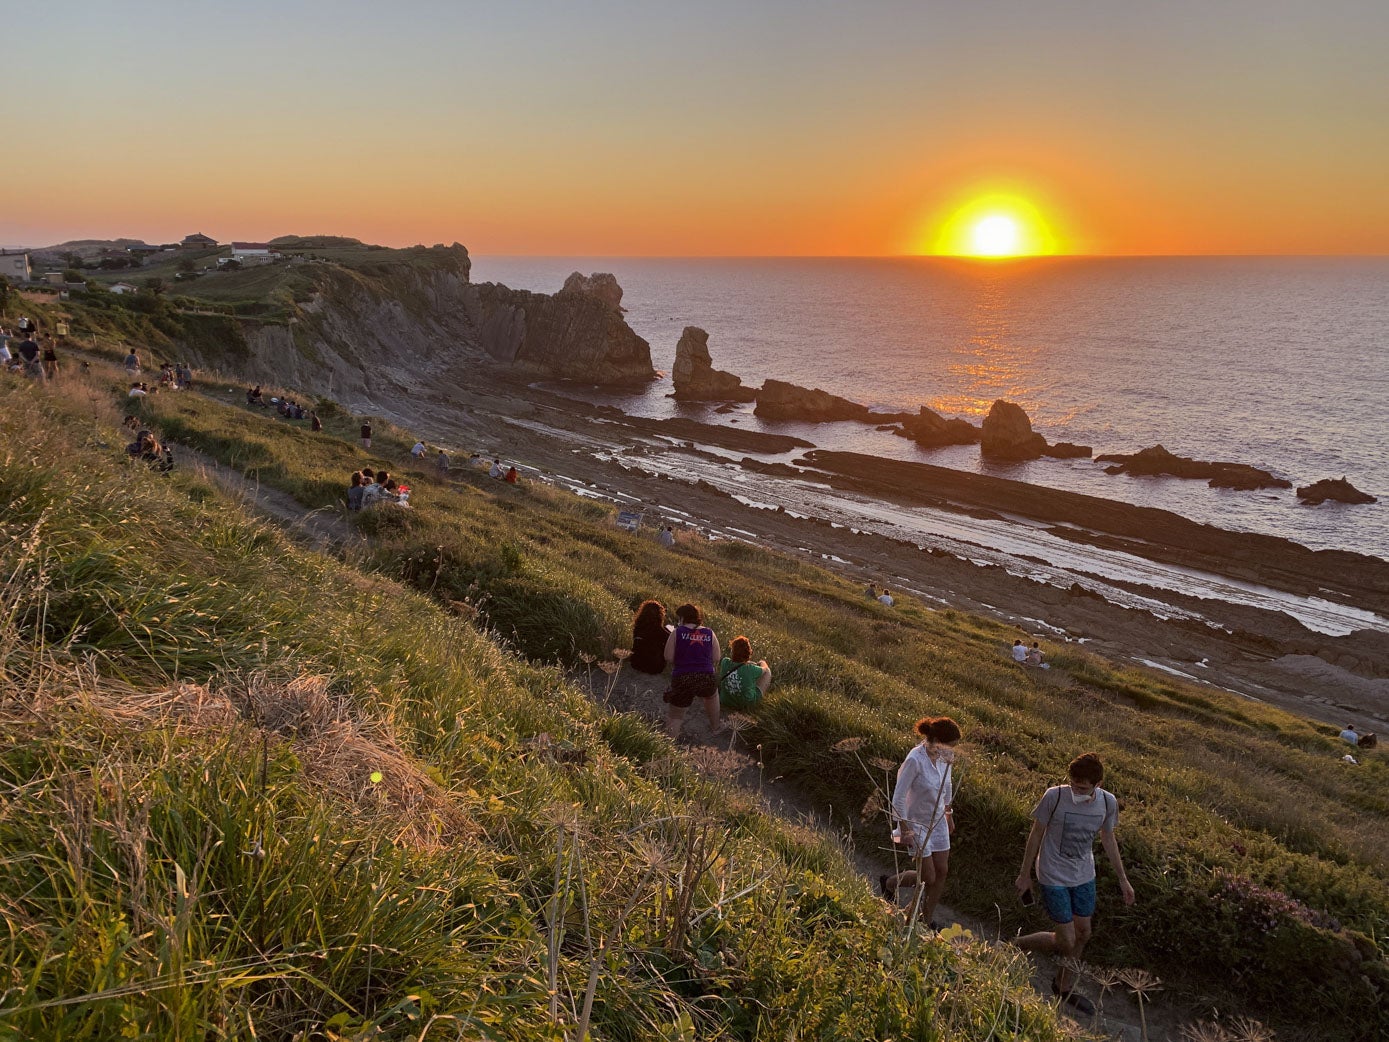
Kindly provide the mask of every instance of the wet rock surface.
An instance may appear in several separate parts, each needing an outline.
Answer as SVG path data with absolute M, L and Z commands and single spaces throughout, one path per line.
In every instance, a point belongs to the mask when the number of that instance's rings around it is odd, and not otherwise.
M 1298 498 L 1309 505 L 1318 505 L 1328 500 L 1350 504 L 1369 504 L 1377 502 L 1377 498 L 1361 491 L 1351 484 L 1346 478 L 1336 479 L 1324 479 L 1307 486 L 1297 488 L 1296 493 Z
M 904 420 L 893 432 L 914 441 L 925 448 L 934 448 L 978 443 L 981 437 L 982 430 L 965 420 L 957 418 L 947 419 L 931 409 L 922 406 L 917 415 Z
M 1195 480 L 1205 479 L 1211 488 L 1226 488 L 1249 491 L 1270 488 L 1278 489 L 1291 488 L 1292 482 L 1275 476 L 1270 472 L 1247 464 L 1219 461 L 1202 461 L 1176 455 L 1159 444 L 1130 455 L 1106 454 L 1096 457 L 1096 461 L 1114 464 L 1104 470 L 1108 474 L 1126 474 L 1134 476 L 1169 476 Z
M 877 422 L 881 417 L 874 416 L 866 406 L 818 389 L 809 389 L 784 381 L 768 379 L 757 393 L 755 414 L 769 420 L 812 422 L 826 422 L 842 420 L 868 421 Z
M 1000 399 L 994 402 L 982 425 L 981 434 L 981 455 L 990 459 L 1005 461 L 1025 461 L 1038 459 L 1045 453 L 1047 442 L 1043 436 L 1033 431 L 1028 415 L 1019 405 Z

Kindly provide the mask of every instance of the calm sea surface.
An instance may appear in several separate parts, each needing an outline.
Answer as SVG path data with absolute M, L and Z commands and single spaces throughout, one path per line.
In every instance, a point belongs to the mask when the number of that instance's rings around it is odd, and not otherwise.
M 670 401 L 668 379 L 630 396 L 573 387 L 571 392 L 646 416 L 678 415 L 800 435 L 822 447 L 848 449 L 1008 477 L 1163 508 L 1218 526 L 1285 536 L 1314 547 L 1344 548 L 1389 557 L 1389 259 L 1204 258 L 1052 259 L 995 264 L 928 259 L 668 259 L 479 257 L 472 278 L 553 293 L 571 271 L 611 271 L 623 286 L 629 324 L 651 344 L 654 365 L 668 372 L 684 325 L 707 329 L 714 363 L 755 386 L 768 376 L 820 388 L 887 411 L 928 407 L 978 421 L 997 397 L 1020 403 L 1047 439 L 1094 445 L 1096 452 L 1130 452 L 1159 442 L 1180 455 L 1252 463 L 1302 484 L 1341 475 L 1382 500 L 1371 506 L 1300 506 L 1291 491 L 1245 493 L 1207 489 L 1203 482 L 1106 476 L 1092 461 L 1046 461 L 1008 466 L 982 463 L 976 447 L 924 451 L 905 440 L 861 424 L 763 425 L 746 406 L 728 417 Z

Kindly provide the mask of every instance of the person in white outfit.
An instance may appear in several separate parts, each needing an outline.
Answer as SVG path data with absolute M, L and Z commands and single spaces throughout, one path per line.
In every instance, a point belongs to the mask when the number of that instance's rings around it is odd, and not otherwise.
M 899 824 L 900 841 L 907 845 L 915 861 L 915 869 L 889 876 L 881 876 L 879 882 L 884 897 L 895 902 L 898 886 L 917 887 L 911 907 L 907 911 L 908 922 L 917 915 L 934 929 L 939 929 L 932 919 L 945 887 L 949 858 L 950 838 L 954 831 L 952 766 L 961 731 L 956 722 L 947 717 L 919 719 L 915 728 L 922 741 L 909 752 L 899 770 L 892 800 L 893 815 Z

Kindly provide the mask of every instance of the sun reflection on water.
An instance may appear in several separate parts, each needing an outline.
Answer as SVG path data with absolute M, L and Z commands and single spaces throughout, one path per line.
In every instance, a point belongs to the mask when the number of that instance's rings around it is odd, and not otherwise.
M 986 415 L 995 400 L 1003 398 L 1025 406 L 1035 387 L 1033 378 L 1038 364 L 1039 348 L 1025 342 L 1014 312 L 1014 303 L 1006 271 L 983 269 L 977 275 L 967 340 L 951 346 L 947 370 L 953 383 L 962 388 L 958 393 L 933 397 L 929 407 L 947 416 L 955 415 L 974 418 Z

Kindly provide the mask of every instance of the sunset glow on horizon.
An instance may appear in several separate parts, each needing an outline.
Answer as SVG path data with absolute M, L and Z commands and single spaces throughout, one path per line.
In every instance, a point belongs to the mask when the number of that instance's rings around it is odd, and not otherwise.
M 1062 4 L 801 6 L 786 0 L 710 4 L 472 5 L 248 0 L 233 7 L 135 0 L 123 6 L 20 5 L 5 20 L 33 75 L 6 114 L 12 157 L 0 179 L 0 246 L 126 236 L 162 243 L 199 230 L 220 240 L 337 233 L 387 245 L 460 241 L 476 254 L 716 256 L 1389 253 L 1389 136 L 1381 132 L 1389 91 L 1380 56 L 1389 34 L 1389 5 L 1234 3 L 1192 11 Z M 1010 205 L 993 214 L 976 211 L 981 186 L 1005 185 Z

